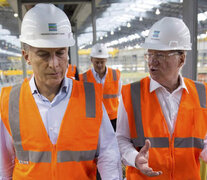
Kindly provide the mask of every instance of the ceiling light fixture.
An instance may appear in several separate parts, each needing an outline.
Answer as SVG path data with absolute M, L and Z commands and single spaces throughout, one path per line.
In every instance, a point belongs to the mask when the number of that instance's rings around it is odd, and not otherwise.
M 14 13 L 14 17 L 18 17 L 18 14 L 16 13 Z
M 155 14 L 158 15 L 160 14 L 160 11 L 157 7 Z
M 127 26 L 129 29 L 131 26 L 131 25 L 128 21 Z

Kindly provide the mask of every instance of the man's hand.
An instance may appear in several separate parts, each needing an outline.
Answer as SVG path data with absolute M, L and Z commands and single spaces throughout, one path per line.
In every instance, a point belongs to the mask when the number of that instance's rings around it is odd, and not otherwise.
M 147 140 L 149 139 L 145 140 L 145 145 L 143 146 L 139 152 L 140 153 L 136 156 L 135 163 L 136 167 L 144 174 L 148 176 L 154 177 L 152 176 L 158 176 L 162 174 L 162 171 L 153 171 L 153 169 L 148 166 L 149 153 L 149 149 L 151 146 L 151 144 L 149 140 Z

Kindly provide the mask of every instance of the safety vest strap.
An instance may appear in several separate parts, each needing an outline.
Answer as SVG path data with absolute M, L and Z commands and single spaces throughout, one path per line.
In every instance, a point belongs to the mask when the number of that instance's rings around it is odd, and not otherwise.
M 13 86 L 10 93 L 9 102 L 9 119 L 11 131 L 14 143 L 14 146 L 16 150 L 16 155 L 19 160 L 23 162 L 28 162 L 29 160 L 29 154 L 28 152 L 23 150 L 21 138 L 20 132 L 19 115 L 19 99 L 21 87 L 21 84 L 19 84 L 14 86 Z
M 93 160 L 96 154 L 97 150 L 93 150 L 89 151 L 58 151 L 57 156 L 57 162 L 68 162 L 75 161 L 77 162 L 82 161 L 86 161 Z
M 158 148 L 164 148 L 169 147 L 169 142 L 168 138 L 164 137 L 145 137 L 143 128 L 141 112 L 141 90 L 140 81 L 131 84 L 131 98 L 133 110 L 135 121 L 137 136 L 137 138 L 135 138 L 131 139 L 135 147 L 143 147 L 145 143 L 145 139 L 149 139 L 151 143 L 151 147 Z M 174 147 L 177 148 L 189 148 L 191 147 L 203 149 L 204 147 L 203 143 L 203 139 L 192 137 L 189 137 L 185 138 L 175 138 L 174 143 Z M 198 82 L 194 82 L 199 96 L 200 106 L 204 108 L 206 107 L 206 92 L 204 84 Z
M 13 86 L 11 92 L 10 91 L 9 106 L 9 119 L 12 136 L 13 138 L 16 155 L 16 156 L 20 163 L 25 164 L 27 164 L 29 161 L 37 163 L 40 162 L 51 162 L 51 152 L 46 152 L 26 151 L 23 149 L 21 137 L 20 132 L 19 113 L 19 100 L 21 87 L 21 83 L 17 85 Z
M 165 137 L 158 137 L 150 138 L 152 137 L 148 138 L 150 137 L 145 137 L 144 140 L 147 139 L 149 139 L 151 143 L 151 147 L 156 148 L 164 148 L 169 147 L 169 139 Z M 140 138 L 133 138 L 132 141 L 135 147 L 141 147 L 144 145 L 140 143 Z
M 72 72 L 76 71 L 75 70 L 75 67 L 72 65 L 71 64 Z
M 113 79 L 115 81 L 117 81 L 117 74 L 115 69 L 112 69 Z
M 97 117 L 96 116 L 96 110 L 95 103 L 96 105 L 95 98 L 95 91 L 94 84 L 92 83 L 84 82 L 85 95 L 86 107 L 85 106 L 86 110 L 86 117 L 93 118 Z
M 87 72 L 86 72 L 82 74 L 83 76 L 83 80 L 84 82 L 88 82 L 87 79 Z
M 105 99 L 117 98 L 119 95 L 117 94 L 104 94 L 103 97 Z
M 174 147 L 177 148 L 194 148 L 192 147 L 202 149 L 204 148 L 204 140 L 199 138 L 191 137 L 187 137 L 189 138 L 175 138 L 174 143 Z
M 196 81 L 194 82 L 196 87 L 197 91 L 199 97 L 200 105 L 202 108 L 206 108 L 206 92 L 204 84 Z
M 145 142 L 144 132 L 143 128 L 141 112 L 141 94 L 140 89 L 141 91 L 140 85 L 140 81 L 136 82 L 131 84 L 131 98 L 133 109 L 134 116 L 135 120 L 136 130 L 138 138 L 137 143 L 137 147 L 141 147 L 144 146 Z

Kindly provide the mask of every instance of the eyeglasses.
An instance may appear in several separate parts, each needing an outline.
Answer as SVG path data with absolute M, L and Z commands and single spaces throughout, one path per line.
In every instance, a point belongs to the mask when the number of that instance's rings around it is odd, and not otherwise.
M 180 55 L 183 53 L 181 52 L 173 52 L 168 54 L 160 53 L 145 53 L 144 56 L 146 61 L 148 62 L 148 61 L 153 59 L 154 58 L 159 61 L 165 61 L 166 59 L 166 57 L 168 57 L 176 55 Z

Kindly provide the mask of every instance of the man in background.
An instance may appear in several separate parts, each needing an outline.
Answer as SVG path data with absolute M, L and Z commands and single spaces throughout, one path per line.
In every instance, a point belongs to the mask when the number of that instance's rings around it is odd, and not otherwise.
M 103 88 L 103 102 L 106 109 L 112 125 L 114 129 L 114 131 L 116 131 L 117 111 L 118 110 L 119 98 L 121 92 L 121 88 L 120 71 L 117 69 L 113 69 L 106 66 L 107 59 L 109 56 L 108 51 L 104 44 L 98 43 L 92 47 L 92 48 L 90 56 L 91 56 L 91 61 L 93 65 L 93 68 L 88 70 L 88 71 L 80 75 L 80 81 L 98 83 L 102 84 Z

